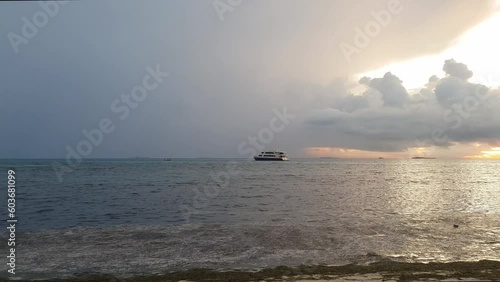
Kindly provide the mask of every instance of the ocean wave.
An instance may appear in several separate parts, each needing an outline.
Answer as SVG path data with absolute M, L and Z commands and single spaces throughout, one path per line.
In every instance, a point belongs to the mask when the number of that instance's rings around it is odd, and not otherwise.
M 19 232 L 17 238 L 21 243 L 18 248 L 22 256 L 19 260 L 20 277 L 32 279 L 39 278 L 51 279 L 68 277 L 76 274 L 103 274 L 128 277 L 176 272 L 188 277 L 193 274 L 193 269 L 207 269 L 214 277 L 218 275 L 214 270 L 230 271 L 235 269 L 244 270 L 249 273 L 285 266 L 293 270 L 304 265 L 314 266 L 327 265 L 352 269 L 347 265 L 366 266 L 377 262 L 380 267 L 411 265 L 419 267 L 423 263 L 443 263 L 461 261 L 493 260 L 498 258 L 499 244 L 495 244 L 495 231 L 485 241 L 451 242 L 446 238 L 420 238 L 415 234 L 409 234 L 407 238 L 402 237 L 399 229 L 388 230 L 384 233 L 375 230 L 362 232 L 354 226 L 346 230 L 343 222 L 336 226 L 327 226 L 319 224 L 275 224 L 224 225 L 218 224 L 149 225 L 124 225 L 104 227 L 78 227 L 59 230 L 49 230 L 33 232 Z M 470 249 L 459 250 L 459 245 Z M 332 270 L 339 271 L 344 268 L 332 268 Z

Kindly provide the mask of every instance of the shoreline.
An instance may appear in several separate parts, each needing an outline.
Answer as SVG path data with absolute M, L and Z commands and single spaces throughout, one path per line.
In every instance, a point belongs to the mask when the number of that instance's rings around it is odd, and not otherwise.
M 120 275 L 100 274 L 76 274 L 73 278 L 48 279 L 44 280 L 40 279 L 14 280 L 18 281 L 49 281 L 72 282 L 82 281 L 91 282 L 123 282 L 127 281 L 148 282 L 173 281 L 326 281 L 398 281 L 402 282 L 409 281 L 500 281 L 500 261 L 483 260 L 474 262 L 426 263 L 414 263 L 387 261 L 377 262 L 365 265 L 321 266 L 323 265 L 310 266 L 304 265 L 296 267 L 281 266 L 272 268 L 268 268 L 257 271 L 241 270 L 231 270 L 193 269 L 162 274 L 138 276 L 121 278 Z M 473 280 L 460 280 L 467 279 Z

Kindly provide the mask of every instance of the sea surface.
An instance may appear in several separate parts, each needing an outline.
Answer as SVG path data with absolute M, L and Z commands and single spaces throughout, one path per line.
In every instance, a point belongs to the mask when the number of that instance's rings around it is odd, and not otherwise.
M 224 270 L 231 269 L 261 269 L 275 266 L 362 264 L 380 260 L 411 262 L 438 262 L 500 260 L 500 160 L 399 160 L 297 159 L 286 162 L 262 162 L 222 159 L 174 159 L 170 162 L 159 159 L 84 160 L 71 172 L 65 172 L 61 183 L 52 168 L 53 160 L 0 160 L 0 171 L 4 183 L 0 199 L 3 221 L 7 220 L 7 168 L 15 168 L 17 184 L 16 278 L 53 278 L 85 273 L 109 273 L 123 276 L 146 275 L 201 267 Z M 1 242 L 2 258 L 7 254 L 7 232 L 2 227 Z M 0 263 L 0 279 L 8 276 L 6 263 Z

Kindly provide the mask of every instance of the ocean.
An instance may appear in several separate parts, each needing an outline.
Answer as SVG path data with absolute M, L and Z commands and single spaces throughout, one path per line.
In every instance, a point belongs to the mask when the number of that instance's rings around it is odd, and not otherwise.
M 500 161 L 488 160 L 294 159 L 288 162 L 259 162 L 237 159 L 175 159 L 168 161 L 161 159 L 101 159 L 83 161 L 71 172 L 65 173 L 60 183 L 52 167 L 53 160 L 0 160 L 5 189 L 0 198 L 4 223 L 7 218 L 7 169 L 12 168 L 16 171 L 16 279 L 59 278 L 88 273 L 104 273 L 128 277 L 202 268 L 221 270 L 255 270 L 280 266 L 365 264 L 380 261 L 419 263 L 500 260 Z M 7 252 L 7 232 L 4 227 L 1 236 L 3 254 Z M 6 263 L 1 263 L 0 278 L 8 277 Z

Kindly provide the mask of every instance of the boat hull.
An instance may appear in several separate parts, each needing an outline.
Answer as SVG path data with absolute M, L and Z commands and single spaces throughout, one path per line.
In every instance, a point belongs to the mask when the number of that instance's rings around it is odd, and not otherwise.
M 288 158 L 272 157 L 258 157 L 256 156 L 255 155 L 254 160 L 259 161 L 288 161 Z

